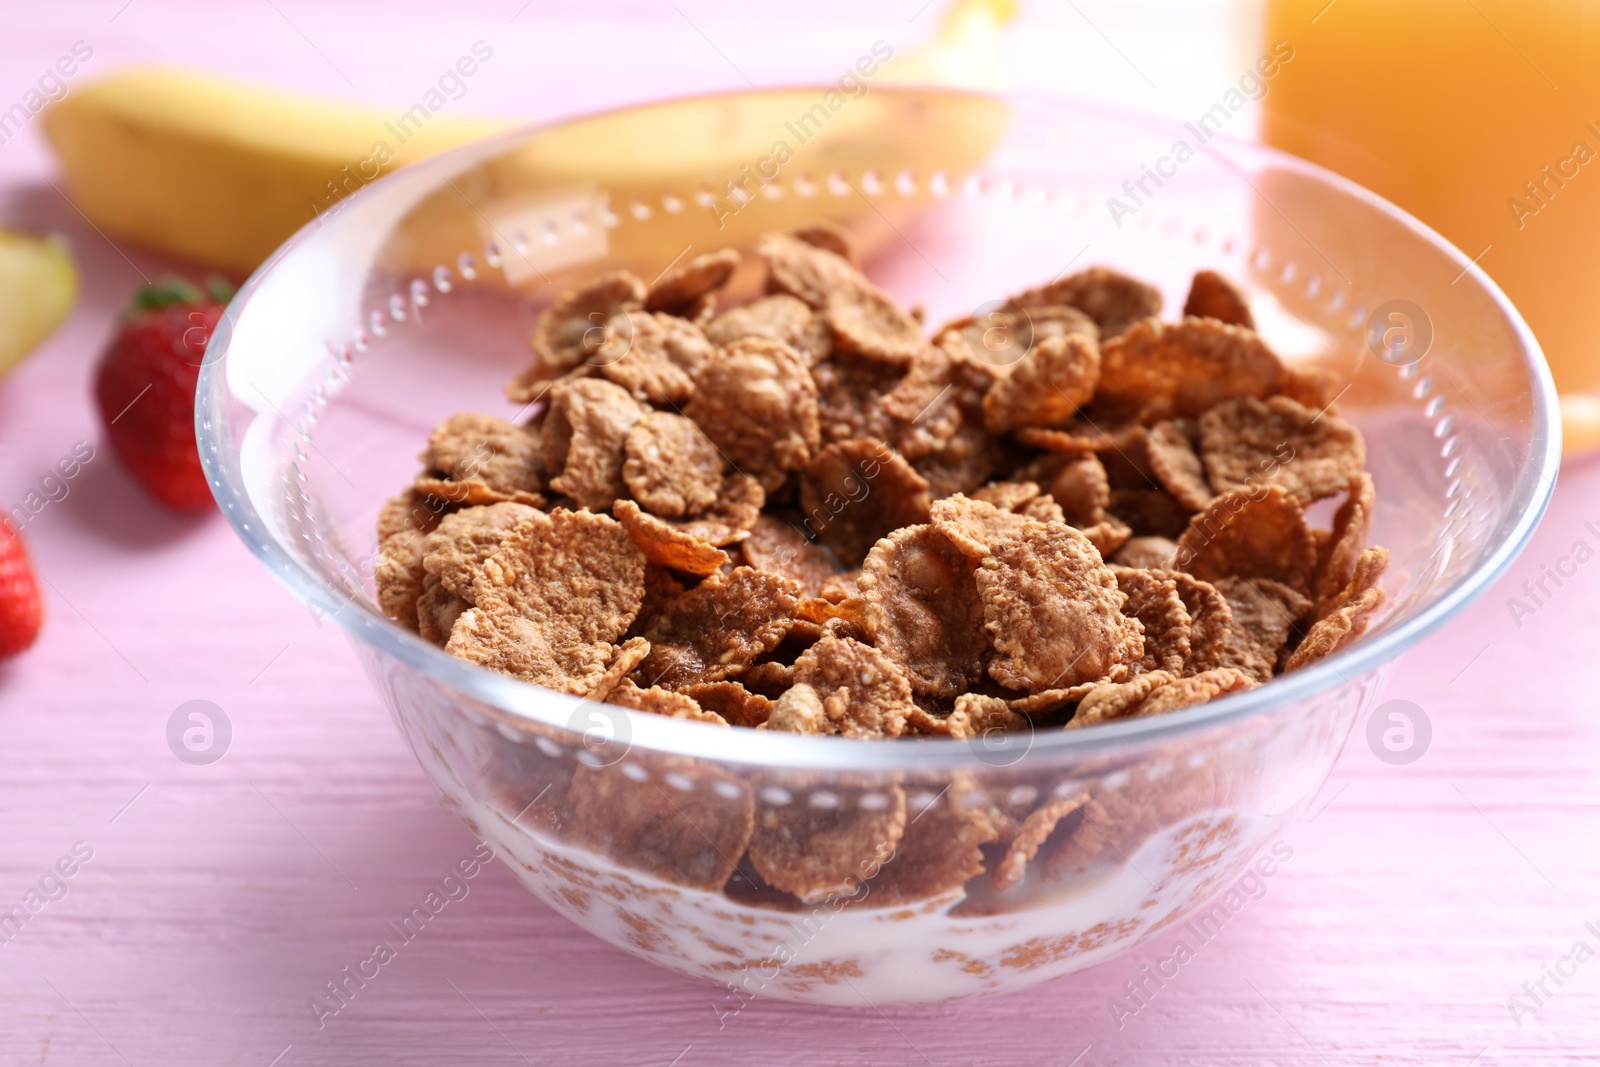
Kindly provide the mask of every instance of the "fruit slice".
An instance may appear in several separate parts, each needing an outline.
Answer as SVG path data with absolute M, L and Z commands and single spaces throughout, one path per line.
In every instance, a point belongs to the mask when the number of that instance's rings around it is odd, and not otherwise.
M 0 376 L 7 371 L 58 326 L 74 305 L 77 292 L 77 274 L 64 243 L 54 238 L 36 238 L 0 230 Z

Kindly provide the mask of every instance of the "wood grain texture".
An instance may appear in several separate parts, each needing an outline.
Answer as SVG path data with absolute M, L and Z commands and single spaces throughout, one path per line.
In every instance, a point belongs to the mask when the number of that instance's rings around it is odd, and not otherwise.
M 1548 606 L 1516 626 L 1504 599 L 1600 520 L 1600 464 L 1574 465 L 1533 545 L 1498 589 L 1400 663 L 1387 696 L 1415 700 L 1433 721 L 1432 748 L 1408 768 L 1383 765 L 1356 736 L 1310 818 L 1285 837 L 1294 855 L 1225 929 L 1120 1026 L 1109 1001 L 1168 953 L 1172 937 L 1090 972 L 1005 998 L 918 1009 L 815 1009 L 759 1000 L 718 1028 L 716 990 L 645 965 L 575 929 L 492 866 L 321 1028 L 307 1002 L 371 947 L 474 842 L 455 818 L 442 811 L 339 635 L 312 618 L 253 561 L 217 516 L 178 520 L 149 505 L 102 454 L 24 530 L 47 587 L 49 623 L 39 647 L 0 671 L 0 908 L 12 906 L 79 840 L 94 856 L 0 952 L 0 1064 L 136 1064 L 920 1064 L 1573 1064 L 1593 1062 L 1600 1043 L 1600 959 L 1584 964 L 1519 1028 L 1506 1000 L 1600 926 L 1600 702 L 1593 677 L 1600 626 L 1600 562 L 1582 569 Z M 76 38 L 97 48 L 85 76 L 140 59 L 181 59 L 323 91 L 390 101 L 409 99 L 476 37 L 499 50 L 463 107 L 540 116 L 659 93 L 743 84 L 731 64 L 762 82 L 839 69 L 877 36 L 908 49 L 928 24 L 910 22 L 920 0 L 867 12 L 830 1 L 775 34 L 748 5 L 626 3 L 577 17 L 540 2 L 510 24 L 520 1 L 455 9 L 290 5 L 248 7 L 222 25 L 200 5 L 171 5 L 106 2 L 8 10 L 0 44 L 3 107 Z M 134 284 L 170 265 L 99 237 L 44 179 L 51 173 L 35 129 L 0 147 L 0 219 L 69 235 L 84 278 L 84 298 L 67 327 L 0 384 L 0 506 L 17 502 L 76 440 L 100 440 L 88 400 L 87 370 Z M 1024 55 L 1080 54 L 1098 89 L 1138 80 L 1065 8 L 1033 15 Z M 179 763 L 165 745 L 165 722 L 176 705 L 198 697 L 223 706 L 235 730 L 227 757 L 206 768 Z M 1153 71 L 1195 37 L 1193 14 L 1136 21 L 1099 3 L 1081 9 Z M 1227 78 L 1182 71 L 1202 100 Z

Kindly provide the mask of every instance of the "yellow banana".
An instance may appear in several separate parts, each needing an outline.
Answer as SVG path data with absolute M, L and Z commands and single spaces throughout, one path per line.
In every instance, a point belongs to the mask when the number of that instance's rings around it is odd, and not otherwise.
M 528 217 L 528 205 L 604 194 L 615 209 L 655 211 L 653 226 L 619 228 L 608 240 L 624 260 L 661 261 L 678 253 L 695 211 L 711 211 L 724 225 L 719 243 L 740 243 L 754 227 L 775 228 L 813 213 L 815 206 L 774 199 L 767 185 L 813 174 L 824 197 L 833 172 L 858 178 L 875 167 L 888 182 L 901 172 L 972 165 L 988 151 L 1004 126 L 1003 106 L 971 93 L 874 90 L 874 83 L 898 80 L 991 85 L 999 68 L 993 44 L 997 28 L 1012 16 L 1013 0 L 958 0 L 932 46 L 899 58 L 881 41 L 827 93 L 759 92 L 649 106 L 561 125 L 455 180 L 456 187 L 414 214 L 390 261 L 396 269 L 423 269 L 490 241 L 514 247 L 498 220 Z M 395 115 L 270 91 L 186 70 L 150 69 L 115 74 L 54 104 L 44 115 L 44 129 L 60 160 L 71 198 L 83 213 L 108 233 L 236 274 L 252 270 L 290 235 L 380 173 L 510 126 L 506 121 L 457 119 L 442 113 L 401 131 Z M 829 208 L 871 242 L 904 219 L 909 200 L 881 213 L 854 194 Z M 559 269 L 561 256 L 534 258 L 526 250 L 517 257 Z M 678 220 L 663 204 L 683 206 Z
M 392 165 L 400 165 L 500 129 L 504 123 L 460 122 L 441 115 L 431 119 L 403 145 L 383 127 L 396 116 L 265 90 L 199 73 L 170 69 L 147 69 L 115 74 L 76 91 L 44 113 L 44 130 L 61 163 L 71 199 L 86 216 L 110 234 L 236 274 L 249 272 L 289 236 L 360 185 L 363 169 L 378 142 L 386 140 L 395 153 Z M 368 181 L 378 175 L 367 163 Z
M 380 256 L 379 266 L 396 273 L 425 273 L 440 265 L 455 265 L 460 253 L 491 249 L 509 284 L 542 279 L 605 254 L 614 265 L 633 267 L 649 277 L 691 249 L 748 245 L 761 233 L 792 228 L 823 214 L 847 226 L 865 254 L 896 237 L 909 219 L 925 207 L 930 174 L 942 170 L 958 172 L 979 162 L 1002 130 L 1006 111 L 996 100 L 963 91 L 885 87 L 843 103 L 835 113 L 814 89 L 745 93 L 649 105 L 561 126 L 462 172 L 412 209 Z M 597 222 L 606 207 L 620 217 L 614 229 Z M 707 222 L 717 227 L 708 243 Z

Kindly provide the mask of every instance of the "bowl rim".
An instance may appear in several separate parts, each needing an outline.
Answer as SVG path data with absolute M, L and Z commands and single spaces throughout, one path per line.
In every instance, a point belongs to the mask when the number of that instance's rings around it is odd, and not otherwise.
M 325 225 L 349 224 L 343 207 L 332 219 L 312 219 L 263 262 L 237 291 L 212 338 L 200 371 L 195 417 L 201 462 L 218 504 L 241 540 L 281 583 L 361 645 L 425 675 L 432 682 L 518 721 L 582 734 L 599 711 L 626 745 L 665 755 L 684 756 L 752 769 L 857 771 L 960 770 L 978 772 L 1156 742 L 1282 709 L 1374 672 L 1443 626 L 1485 592 L 1525 548 L 1551 501 L 1562 452 L 1555 383 L 1537 340 L 1505 293 L 1478 264 L 1429 226 L 1373 192 L 1321 166 L 1248 138 L 1217 133 L 1199 149 L 1230 164 L 1247 155 L 1314 179 L 1377 210 L 1441 252 L 1488 294 L 1512 328 L 1534 388 L 1531 446 L 1510 496 L 1526 502 L 1514 525 L 1481 562 L 1407 620 L 1376 639 L 1362 640 L 1299 672 L 1189 709 L 1073 730 L 1056 728 L 1027 733 L 1023 752 L 1015 758 L 983 739 L 903 738 L 887 745 L 855 739 L 724 728 L 606 705 L 505 676 L 459 659 L 371 610 L 321 579 L 281 547 L 249 499 L 238 452 L 228 444 L 227 382 L 223 369 L 237 316 L 281 259 Z M 552 121 L 528 123 L 450 149 L 403 168 L 412 180 L 430 170 L 449 171 L 458 162 L 554 129 L 644 107 L 826 90 L 825 83 L 798 83 L 761 88 L 694 93 L 568 115 Z M 960 95 L 1065 110 L 1158 134 L 1181 129 L 1179 119 L 1090 99 L 1046 93 L 981 92 L 945 87 L 895 84 L 874 88 L 874 94 Z M 346 201 L 363 200 L 396 175 L 390 173 L 354 192 Z

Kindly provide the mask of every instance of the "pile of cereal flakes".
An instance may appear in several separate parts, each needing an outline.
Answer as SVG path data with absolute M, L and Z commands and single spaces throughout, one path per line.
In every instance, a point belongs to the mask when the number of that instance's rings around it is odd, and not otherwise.
M 1196 275 L 1181 321 L 1162 322 L 1157 289 L 1099 267 L 1012 296 L 997 312 L 948 324 L 927 341 L 920 321 L 862 275 L 843 232 L 823 226 L 759 241 L 767 295 L 718 311 L 718 298 L 742 263 L 734 250 L 699 255 L 647 286 L 626 271 L 607 274 L 567 293 L 541 316 L 531 342 L 537 360 L 507 391 L 537 414 L 523 426 L 482 414 L 454 414 L 433 430 L 416 483 L 382 509 L 377 587 L 382 611 L 458 657 L 533 683 L 642 711 L 721 725 L 857 738 L 974 737 L 993 730 L 1075 727 L 1181 709 L 1258 685 L 1328 655 L 1361 633 L 1379 603 L 1387 550 L 1366 547 L 1375 496 L 1360 432 L 1335 414 L 1327 376 L 1285 366 L 1257 335 L 1242 292 L 1212 271 Z M 1309 525 L 1306 507 L 1342 495 L 1329 530 Z

